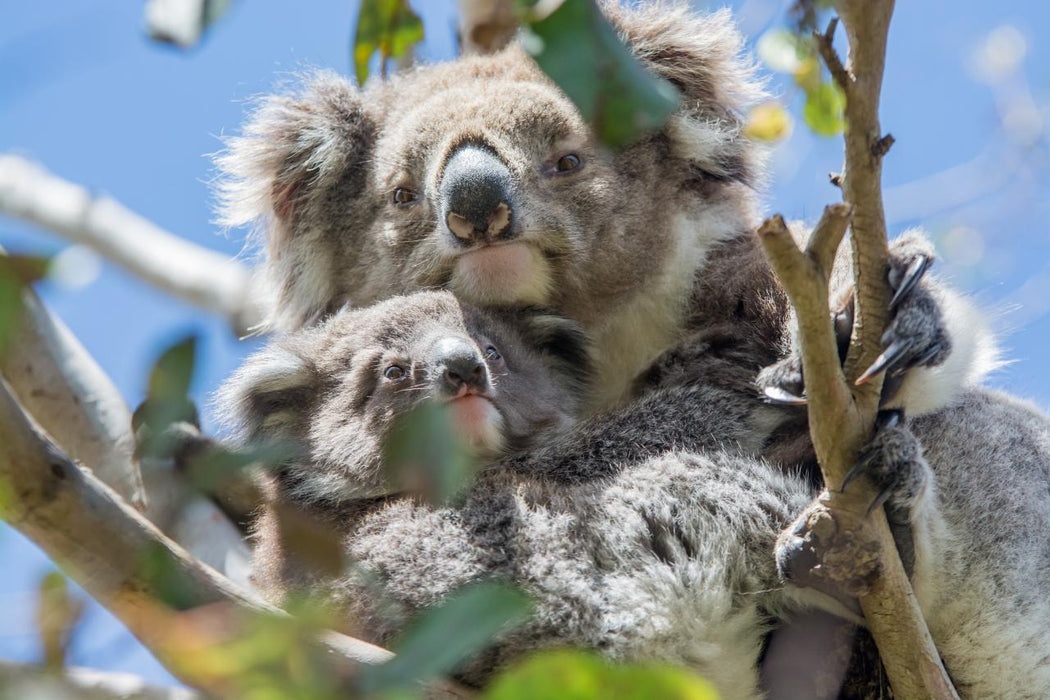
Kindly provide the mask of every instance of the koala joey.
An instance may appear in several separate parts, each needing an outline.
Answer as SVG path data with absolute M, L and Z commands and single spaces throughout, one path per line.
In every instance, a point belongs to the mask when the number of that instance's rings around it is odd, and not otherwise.
M 445 287 L 467 302 L 486 307 L 544 305 L 581 324 L 593 340 L 593 362 L 598 381 L 588 409 L 612 408 L 630 397 L 637 376 L 659 356 L 697 332 L 716 334 L 727 328 L 749 330 L 737 338 L 749 352 L 741 356 L 753 373 L 790 356 L 794 325 L 787 301 L 753 233 L 761 218 L 755 189 L 762 179 L 762 152 L 742 134 L 746 110 L 763 94 L 727 12 L 698 16 L 683 2 L 622 7 L 604 2 L 604 13 L 642 64 L 680 89 L 681 106 L 663 128 L 614 153 L 602 148 L 577 109 L 515 42 L 493 55 L 466 57 L 373 80 L 360 89 L 332 72 L 312 74 L 298 93 L 263 99 L 242 132 L 218 159 L 220 220 L 229 227 L 255 223 L 265 239 L 264 277 L 274 291 L 272 327 L 284 331 L 312 323 L 348 304 L 363 306 L 396 294 Z M 911 372 L 900 402 L 914 412 L 942 405 L 987 364 L 957 349 L 976 334 L 965 304 L 953 302 L 942 317 L 957 354 L 944 372 Z M 844 295 L 851 284 L 844 279 L 837 290 Z
M 775 410 L 751 399 L 749 378 L 718 343 L 689 345 L 682 353 L 712 353 L 710 363 L 671 361 L 654 371 L 668 379 L 625 409 L 577 421 L 583 387 L 591 379 L 578 326 L 546 315 L 506 315 L 469 307 L 447 293 L 419 293 L 360 310 L 343 310 L 321 324 L 275 340 L 240 369 L 220 396 L 234 434 L 243 440 L 282 438 L 299 443 L 302 452 L 271 474 L 276 503 L 301 509 L 338 534 L 353 565 L 328 577 L 308 571 L 282 541 L 272 508 L 256 524 L 255 575 L 263 589 L 276 598 L 304 589 L 330 597 L 357 626 L 354 631 L 384 643 L 396 635 L 413 615 L 469 582 L 495 578 L 520 585 L 536 599 L 535 613 L 525 626 L 507 634 L 461 672 L 464 680 L 478 684 L 511 659 L 531 649 L 568 645 L 596 649 L 616 660 L 663 660 L 696 669 L 731 699 L 760 695 L 758 664 L 766 634 L 776 625 L 814 606 L 848 616 L 849 611 L 830 597 L 784 583 L 794 577 L 789 539 L 773 557 L 775 539 L 817 492 L 810 480 L 757 459 L 754 436 Z M 925 456 L 903 424 L 884 423 L 859 467 L 885 490 L 890 513 L 913 528 L 915 590 L 951 674 L 967 697 L 1035 697 L 1050 692 L 1050 668 L 1044 659 L 1050 628 L 1050 547 L 1044 546 L 1050 518 L 1050 420 L 1005 396 L 974 390 L 949 408 L 913 421 L 912 428 L 927 447 Z M 443 404 L 483 469 L 464 497 L 448 506 L 427 505 L 389 482 L 383 469 L 383 447 L 398 416 L 427 400 Z

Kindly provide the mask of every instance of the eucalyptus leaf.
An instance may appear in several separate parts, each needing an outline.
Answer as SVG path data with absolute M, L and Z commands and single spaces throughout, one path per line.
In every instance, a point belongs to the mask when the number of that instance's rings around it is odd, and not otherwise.
M 421 19 L 412 9 L 408 0 L 362 0 L 359 9 L 353 47 L 353 60 L 358 83 L 362 86 L 368 77 L 370 59 L 377 51 L 380 56 L 380 66 L 384 67 L 389 58 L 402 58 L 416 44 L 424 39 L 424 27 Z
M 831 82 L 823 82 L 814 89 L 807 92 L 807 97 L 803 112 L 804 119 L 807 124 L 815 133 L 825 136 L 833 136 L 841 133 L 844 127 L 844 116 L 845 98 L 841 90 Z
M 540 67 L 576 105 L 602 142 L 612 147 L 622 147 L 661 127 L 679 105 L 679 93 L 671 84 L 646 70 L 617 36 L 615 31 L 592 0 L 566 0 L 546 16 L 537 17 L 534 12 L 526 13 L 524 46 Z
M 428 502 L 436 504 L 446 503 L 462 490 L 474 474 L 474 466 L 452 421 L 447 406 L 425 402 L 400 419 L 384 446 L 384 462 L 387 477 L 399 491 L 408 491 L 419 494 Z
M 771 142 L 781 140 L 790 134 L 793 126 L 791 117 L 783 106 L 779 102 L 771 101 L 759 105 L 751 110 L 744 131 L 747 136 L 760 141 Z
M 360 689 L 365 693 L 403 688 L 417 681 L 449 673 L 486 646 L 499 633 L 525 620 L 531 608 L 528 598 L 516 589 L 493 583 L 481 583 L 466 587 L 441 605 L 423 614 L 393 648 L 397 655 L 387 663 L 365 669 L 360 679 Z
M 495 679 L 484 695 L 485 700 L 529 700 L 542 697 L 555 697 L 567 700 L 589 700 L 595 698 L 616 698 L 620 700 L 647 700 L 654 697 L 663 700 L 716 700 L 719 696 L 710 684 L 690 671 L 670 666 L 650 665 L 615 665 L 590 652 L 560 650 L 535 655 Z
M 170 425 L 181 422 L 199 424 L 199 416 L 195 405 L 189 396 L 195 365 L 197 337 L 190 335 L 168 347 L 160 356 L 152 368 L 149 379 L 146 399 L 135 412 L 134 423 L 137 431 L 141 433 L 140 452 L 143 456 L 157 457 L 171 456 L 173 436 L 167 430 Z M 138 430 L 145 424 L 146 431 Z

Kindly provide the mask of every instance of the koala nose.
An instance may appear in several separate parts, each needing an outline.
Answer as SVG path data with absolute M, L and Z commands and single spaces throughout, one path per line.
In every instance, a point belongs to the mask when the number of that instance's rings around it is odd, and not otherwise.
M 512 237 L 513 210 L 511 204 L 512 178 L 508 167 L 492 152 L 479 146 L 467 145 L 456 150 L 446 164 L 440 189 L 443 217 L 448 230 L 458 242 L 466 244 L 493 242 Z
M 448 395 L 457 395 L 463 387 L 477 391 L 484 391 L 488 386 L 487 369 L 483 359 L 473 345 L 465 340 L 457 338 L 445 338 L 436 343 L 433 360 L 436 375 L 435 380 L 441 390 Z

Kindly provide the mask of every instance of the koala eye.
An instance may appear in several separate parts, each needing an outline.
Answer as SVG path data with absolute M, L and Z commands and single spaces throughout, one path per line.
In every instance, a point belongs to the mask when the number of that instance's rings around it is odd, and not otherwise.
M 500 361 L 502 357 L 495 347 L 490 345 L 485 349 L 484 355 L 485 359 L 491 362 L 495 362 Z
M 387 380 L 394 381 L 399 381 L 405 378 L 407 375 L 406 371 L 399 365 L 391 365 L 385 369 L 384 376 Z
M 582 159 L 577 155 L 573 153 L 568 153 L 560 157 L 555 165 L 555 172 L 561 174 L 571 173 L 579 169 L 582 165 Z
M 418 198 L 417 193 L 409 189 L 400 187 L 395 189 L 393 196 L 393 204 L 402 206 L 414 203 Z

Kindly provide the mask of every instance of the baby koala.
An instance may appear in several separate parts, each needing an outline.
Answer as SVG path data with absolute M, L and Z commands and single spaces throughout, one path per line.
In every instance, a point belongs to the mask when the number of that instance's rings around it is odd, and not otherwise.
M 391 640 L 418 614 L 469 582 L 497 579 L 522 587 L 536 601 L 533 616 L 460 671 L 462 680 L 478 685 L 516 657 L 535 649 L 566 645 L 594 649 L 616 660 L 659 660 L 696 669 L 729 698 L 760 697 L 758 664 L 768 631 L 815 606 L 850 618 L 849 611 L 829 596 L 794 587 L 790 537 L 775 554 L 777 538 L 817 493 L 813 482 L 756 458 L 760 428 L 775 431 L 782 410 L 754 401 L 752 380 L 718 338 L 690 344 L 653 371 L 657 388 L 627 408 L 577 421 L 588 377 L 585 340 L 574 324 L 538 312 L 517 315 L 477 310 L 444 293 L 430 292 L 392 299 L 365 310 L 343 310 L 318 327 L 294 332 L 250 358 L 222 391 L 235 436 L 243 440 L 291 439 L 302 452 L 271 474 L 274 502 L 256 525 L 255 576 L 265 592 L 278 600 L 300 591 L 326 596 L 346 613 L 347 627 L 382 644 Z M 914 589 L 949 671 L 965 697 L 1045 697 L 1050 691 L 1050 545 L 1050 419 L 1004 395 L 975 389 L 949 408 L 913 421 L 913 433 L 899 420 L 884 420 L 859 467 L 884 491 L 891 520 L 910 527 Z M 397 420 L 416 406 L 438 402 L 483 469 L 461 499 L 436 507 L 404 492 L 384 471 L 384 443 L 397 438 Z M 276 527 L 276 506 L 303 510 L 337 536 L 351 564 L 334 572 L 311 571 Z

